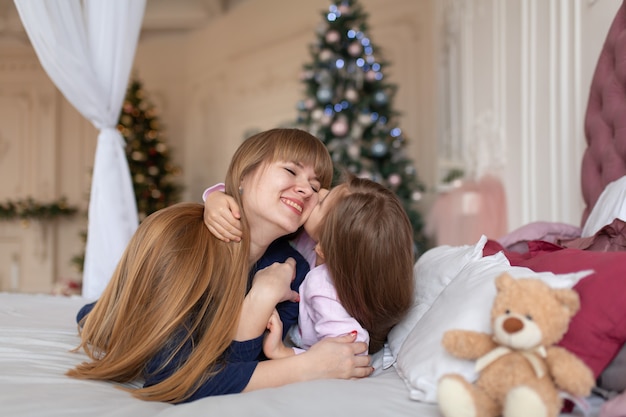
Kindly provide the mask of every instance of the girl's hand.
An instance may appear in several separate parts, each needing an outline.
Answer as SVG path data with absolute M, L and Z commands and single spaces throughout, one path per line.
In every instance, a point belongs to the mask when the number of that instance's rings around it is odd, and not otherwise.
M 355 342 L 357 334 L 356 331 L 342 336 L 323 339 L 315 344 L 307 351 L 301 355 L 316 356 L 309 361 L 315 368 L 311 370 L 310 379 L 331 378 L 349 379 L 366 377 L 372 374 L 374 368 L 370 366 L 371 358 L 369 355 L 361 355 L 368 350 L 367 344 L 363 342 Z
M 263 344 L 263 351 L 266 357 L 270 359 L 279 359 L 296 354 L 293 350 L 285 346 L 282 340 L 282 334 L 283 324 L 276 309 L 274 309 L 269 319 L 267 327 L 268 331 L 265 336 Z
M 232 241 L 239 242 L 242 234 L 239 208 L 234 198 L 220 191 L 215 191 L 207 194 L 204 206 L 204 222 L 212 234 L 217 238 L 223 241 L 228 242 Z

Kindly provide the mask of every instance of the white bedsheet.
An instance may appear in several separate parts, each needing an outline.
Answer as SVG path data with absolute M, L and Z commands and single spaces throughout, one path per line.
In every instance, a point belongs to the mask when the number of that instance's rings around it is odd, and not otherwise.
M 88 417 L 110 416 L 129 417 L 157 416 L 162 417 L 187 416 L 312 416 L 356 416 L 439 417 L 436 406 L 410 400 L 407 387 L 392 367 L 378 376 L 356 381 L 330 380 L 307 382 L 242 394 L 208 398 L 177 406 L 137 400 L 111 383 L 75 380 L 64 375 L 65 371 L 86 358 L 84 354 L 70 352 L 78 343 L 75 314 L 86 301 L 80 298 L 0 293 L 0 417 L 69 417 L 73 416 Z

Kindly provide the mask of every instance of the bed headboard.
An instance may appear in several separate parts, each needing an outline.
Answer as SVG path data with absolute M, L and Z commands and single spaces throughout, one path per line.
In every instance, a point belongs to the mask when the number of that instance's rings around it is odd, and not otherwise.
M 585 119 L 584 130 L 587 146 L 583 156 L 581 170 L 581 180 L 582 194 L 585 206 L 580 224 L 583 226 L 593 207 L 606 185 L 626 174 L 626 0 L 623 1 L 611 25 L 597 63 L 591 84 Z

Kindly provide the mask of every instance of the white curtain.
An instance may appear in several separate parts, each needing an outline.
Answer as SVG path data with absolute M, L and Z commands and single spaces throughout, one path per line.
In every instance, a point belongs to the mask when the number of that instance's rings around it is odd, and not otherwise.
M 129 78 L 145 9 L 145 0 L 14 0 L 22 22 L 41 64 L 51 79 L 70 103 L 99 129 L 94 163 L 88 215 L 88 230 L 83 277 L 83 296 L 96 299 L 106 286 L 128 242 L 138 225 L 136 205 L 130 174 L 124 148 L 124 139 L 116 128 Z

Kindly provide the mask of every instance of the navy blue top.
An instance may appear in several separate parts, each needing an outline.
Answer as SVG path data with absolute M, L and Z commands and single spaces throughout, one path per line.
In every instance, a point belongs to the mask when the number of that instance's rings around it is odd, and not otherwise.
M 239 393 L 246 387 L 259 361 L 265 359 L 262 351 L 263 333 L 256 338 L 245 341 L 233 341 L 216 366 L 220 370 L 205 382 L 184 402 L 188 402 L 208 396 Z M 186 335 L 186 330 L 182 328 L 174 334 L 171 341 L 161 348 L 157 354 L 146 364 L 143 374 L 145 380 L 144 387 L 155 385 L 161 382 L 173 374 L 188 358 L 192 350 L 193 340 L 189 339 L 178 353 L 168 362 L 173 349 Z M 287 238 L 280 238 L 270 245 L 266 252 L 251 271 L 248 284 L 249 288 L 256 272 L 276 262 L 283 262 L 289 257 L 296 259 L 296 277 L 290 287 L 297 292 L 299 287 L 310 268 L 308 263 L 302 255 L 290 245 Z M 283 337 L 293 324 L 297 323 L 299 307 L 297 303 L 288 301 L 277 304 L 277 309 L 283 323 Z M 82 307 L 77 315 L 77 322 L 91 311 L 95 304 L 94 302 Z

